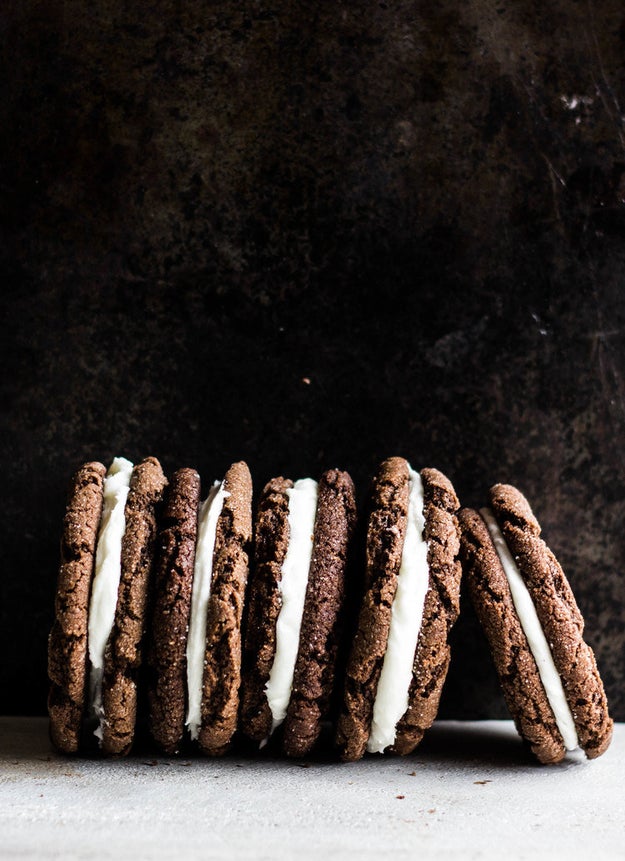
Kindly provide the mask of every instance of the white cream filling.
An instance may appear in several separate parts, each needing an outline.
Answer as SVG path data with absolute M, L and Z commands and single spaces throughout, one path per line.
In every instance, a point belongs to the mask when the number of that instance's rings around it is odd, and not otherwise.
M 415 652 L 422 622 L 425 599 L 429 583 L 429 573 L 427 557 L 428 547 L 424 535 L 425 524 L 423 487 L 420 474 L 409 467 L 410 492 L 406 530 L 396 591 L 391 610 L 391 620 L 388 640 L 374 702 L 372 723 L 367 748 L 370 753 L 381 753 L 396 741 L 396 726 L 408 708 Z
M 282 603 L 276 623 L 276 648 L 272 666 L 265 690 L 272 717 L 272 733 L 284 720 L 290 698 L 296 661 L 299 645 L 300 632 L 313 548 L 313 535 L 317 508 L 318 492 L 317 482 L 308 478 L 299 480 L 287 492 L 289 499 L 288 521 L 290 533 L 288 546 L 282 566 L 279 587 Z
M 566 750 L 575 750 L 579 745 L 574 720 L 564 692 L 561 678 L 555 664 L 531 597 L 503 535 L 492 512 L 487 508 L 479 510 L 489 531 L 509 585 L 515 609 L 538 669 L 540 677 Z
M 90 599 L 88 621 L 88 649 L 90 664 L 90 700 L 92 712 L 98 719 L 98 726 L 93 733 L 102 740 L 102 728 L 104 717 L 102 702 L 102 683 L 105 648 L 113 627 L 121 572 L 121 549 L 125 526 L 125 506 L 129 488 L 133 464 L 124 458 L 118 457 L 112 461 L 105 478 L 103 490 L 103 506 L 96 548 L 95 570 Z
M 215 547 L 217 523 L 223 508 L 224 500 L 230 495 L 224 488 L 224 484 L 217 481 L 213 485 L 209 494 L 200 509 L 198 521 L 198 534 L 194 567 L 189 629 L 186 648 L 187 672 L 188 709 L 186 722 L 192 739 L 197 739 L 201 724 L 201 710 L 206 643 L 207 613 L 212 581 L 214 548 Z

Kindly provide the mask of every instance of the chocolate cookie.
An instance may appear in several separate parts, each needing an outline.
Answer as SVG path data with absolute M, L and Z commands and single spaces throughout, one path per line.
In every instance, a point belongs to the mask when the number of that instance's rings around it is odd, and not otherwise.
M 115 458 L 105 476 L 102 464 L 86 464 L 75 476 L 65 519 L 61 565 L 57 595 L 57 616 L 50 636 L 49 655 L 51 736 L 56 746 L 64 752 L 75 752 L 80 748 L 83 720 L 91 717 L 105 753 L 126 754 L 132 745 L 136 715 L 136 676 L 141 660 L 141 643 L 145 622 L 145 605 L 154 544 L 156 511 L 166 481 L 158 461 L 150 457 L 135 468 L 124 458 Z
M 541 763 L 552 763 L 561 760 L 568 749 L 581 747 L 589 758 L 599 756 L 609 746 L 612 730 L 605 694 L 592 650 L 583 640 L 584 622 L 569 585 L 556 559 L 540 536 L 540 527 L 526 499 L 513 486 L 498 484 L 490 490 L 491 509 L 483 509 L 480 514 L 467 508 L 460 513 L 463 563 L 470 595 L 489 642 L 506 701 L 519 732 Z
M 76 753 L 79 748 L 82 724 L 85 708 L 85 696 L 87 673 L 87 638 L 89 599 L 94 568 L 97 537 L 102 509 L 105 468 L 102 463 L 94 462 L 83 465 L 73 477 L 70 487 L 61 540 L 61 559 L 55 603 L 55 618 L 49 639 L 48 658 L 48 671 L 50 682 L 48 705 L 51 739 L 56 748 L 65 753 Z
M 200 477 L 195 470 L 183 468 L 174 473 L 170 480 L 158 535 L 155 571 L 155 594 L 150 633 L 148 691 L 149 714 L 148 722 L 151 735 L 162 750 L 169 754 L 177 753 L 184 738 L 186 707 L 186 650 L 193 580 L 200 487 Z
M 207 611 L 202 683 L 201 722 L 198 731 L 199 747 L 208 755 L 220 755 L 227 749 L 237 725 L 241 676 L 241 628 L 243 607 L 249 568 L 249 555 L 252 536 L 252 481 L 247 465 L 241 461 L 232 465 L 225 475 L 223 486 L 225 496 L 222 509 L 217 521 L 213 560 L 212 582 Z
M 257 513 L 253 573 L 249 591 L 241 706 L 241 730 L 254 741 L 264 745 L 280 725 L 283 751 L 290 756 L 304 756 L 310 752 L 318 738 L 334 684 L 340 619 L 344 596 L 346 563 L 356 517 L 354 486 L 348 473 L 330 469 L 322 475 L 318 485 L 309 478 L 294 483 L 282 478 L 273 479 L 264 488 Z
M 173 476 L 160 535 L 150 663 L 150 730 L 157 744 L 167 753 L 177 753 L 181 747 L 188 725 L 190 738 L 207 754 L 218 755 L 226 750 L 237 724 L 241 655 L 241 620 L 248 568 L 248 554 L 252 531 L 251 516 L 252 481 L 247 466 L 241 462 L 231 466 L 222 482 L 215 482 L 204 502 L 200 506 L 200 483 L 198 474 L 192 470 L 180 470 Z
M 343 709 L 339 717 L 336 740 L 341 758 L 348 762 L 359 759 L 366 751 L 405 754 L 413 750 L 435 718 L 450 659 L 448 636 L 459 612 L 460 563 L 458 558 L 459 533 L 456 515 L 458 500 L 449 479 L 433 468 L 414 472 L 404 458 L 393 457 L 383 462 L 374 481 L 366 544 L 366 582 L 356 632 L 347 666 Z
M 106 646 L 102 687 L 104 718 L 102 729 L 102 751 L 112 755 L 128 754 L 133 741 L 137 712 L 137 680 L 142 661 L 142 650 L 146 627 L 146 613 L 148 594 L 152 572 L 157 524 L 157 512 L 167 482 L 159 462 L 151 456 L 133 469 L 125 510 L 125 527 L 121 550 L 121 571 L 114 625 Z

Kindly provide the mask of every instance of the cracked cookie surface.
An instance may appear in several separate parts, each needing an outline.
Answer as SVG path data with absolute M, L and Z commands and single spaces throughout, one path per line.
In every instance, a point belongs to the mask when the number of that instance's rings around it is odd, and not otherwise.
M 499 484 L 490 489 L 490 502 L 492 510 L 530 594 L 562 682 L 567 701 L 572 713 L 580 745 L 590 759 L 599 756 L 608 747 L 613 731 L 603 687 L 592 650 L 583 640 L 583 620 L 569 584 L 556 558 L 540 536 L 540 527 L 525 497 L 513 486 Z M 566 751 L 534 659 L 514 606 L 508 582 L 484 521 L 477 512 L 465 508 L 460 515 L 462 530 L 462 552 L 469 592 L 488 640 L 507 704 L 519 732 L 542 763 L 561 761 Z
M 346 472 L 333 469 L 325 472 L 319 479 L 312 552 L 291 693 L 282 730 L 282 748 L 288 756 L 301 757 L 310 752 L 318 738 L 333 690 L 345 587 L 345 571 L 355 523 L 356 508 L 353 482 Z M 272 717 L 265 691 L 275 655 L 276 641 L 276 625 L 281 605 L 280 587 L 281 571 L 289 544 L 288 492 L 294 482 L 280 477 L 272 479 L 264 488 L 257 514 L 253 576 L 250 585 L 241 716 L 242 731 L 254 741 L 261 742 L 270 736 L 272 725 Z
M 201 724 L 198 737 L 200 748 L 209 755 L 221 755 L 227 750 L 237 725 L 241 676 L 241 630 L 243 607 L 248 576 L 250 547 L 252 536 L 252 481 L 248 467 L 243 461 L 231 465 L 224 478 L 224 488 L 228 493 L 217 523 L 213 562 L 213 576 L 207 611 L 207 627 L 202 691 Z
M 347 761 L 359 759 L 365 752 L 370 731 L 377 688 L 389 636 L 393 600 L 396 592 L 407 522 L 409 495 L 409 465 L 403 458 L 393 457 L 383 462 L 374 480 L 366 543 L 366 582 L 355 636 L 347 666 L 343 707 L 338 722 L 336 740 L 341 758 Z M 424 495 L 425 537 L 428 543 L 429 582 L 424 605 L 423 619 L 416 646 L 408 698 L 408 708 L 397 724 L 395 741 L 389 750 L 402 754 L 411 752 L 434 720 L 448 667 L 450 654 L 448 634 L 458 615 L 461 571 L 458 555 L 459 537 L 456 515 L 458 501 L 452 485 L 444 475 L 435 469 L 423 469 L 421 473 Z
M 155 592 L 148 657 L 148 720 L 150 732 L 158 746 L 167 754 L 177 753 L 184 738 L 187 699 L 186 692 L 186 648 L 189 624 L 200 494 L 200 477 L 194 469 L 183 468 L 173 474 L 165 498 L 161 524 L 157 540 L 155 575 Z
M 125 526 L 121 551 L 121 574 L 114 623 L 105 651 L 102 689 L 104 714 L 102 748 L 106 754 L 123 755 L 128 753 L 133 742 L 137 711 L 137 693 L 138 675 L 142 662 L 143 644 L 146 628 L 146 613 L 152 570 L 157 528 L 157 513 L 167 482 L 157 458 L 149 457 L 133 468 L 125 510 Z
M 61 544 L 61 559 L 55 603 L 55 617 L 49 639 L 48 652 L 48 672 L 50 683 L 48 705 L 51 741 L 63 753 L 76 753 L 79 748 L 82 723 L 84 714 L 87 667 L 87 640 L 89 601 L 94 570 L 97 538 L 103 502 L 103 490 L 106 468 L 100 462 L 91 462 L 83 465 L 72 478 L 63 525 Z

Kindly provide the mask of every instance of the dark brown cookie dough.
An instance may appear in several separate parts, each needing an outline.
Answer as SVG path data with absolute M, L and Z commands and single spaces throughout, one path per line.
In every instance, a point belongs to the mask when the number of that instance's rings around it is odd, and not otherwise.
M 540 536 L 540 527 L 525 497 L 515 487 L 499 484 L 490 489 L 490 500 L 492 509 L 533 600 L 539 620 L 551 649 L 554 662 L 561 677 L 566 697 L 574 719 L 580 745 L 590 759 L 598 756 L 608 748 L 612 734 L 612 722 L 609 716 L 606 697 L 592 650 L 583 640 L 584 622 L 568 582 L 557 560 Z
M 240 714 L 240 724 L 243 734 L 259 744 L 270 736 L 272 724 L 272 717 L 265 693 L 265 689 L 275 657 L 276 637 L 276 623 L 282 603 L 279 588 L 282 567 L 286 554 L 289 540 L 288 507 L 289 502 L 287 490 L 293 487 L 292 481 L 279 477 L 269 481 L 264 488 L 259 501 L 255 522 L 253 562 L 247 598 L 248 606 L 246 622 Z
M 128 753 L 133 741 L 137 707 L 137 676 L 141 665 L 143 640 L 146 627 L 146 605 L 152 570 L 157 524 L 157 511 L 167 482 L 158 461 L 150 456 L 133 469 L 125 510 L 125 527 L 121 551 L 121 574 L 114 625 L 106 647 L 102 688 L 104 714 L 102 748 L 106 754 L 121 755 Z
M 313 548 L 291 695 L 283 728 L 283 749 L 287 755 L 301 757 L 310 752 L 319 736 L 322 721 L 326 715 L 334 684 L 339 634 L 340 615 L 344 600 L 346 563 L 356 519 L 355 491 L 351 477 L 345 472 L 334 469 L 324 473 L 319 481 L 317 510 L 314 529 Z
M 367 535 L 366 589 L 346 674 L 344 704 L 337 727 L 337 743 L 342 760 L 358 760 L 365 752 L 372 722 L 374 703 L 390 630 L 392 606 L 396 591 L 405 535 L 409 498 L 409 466 L 403 458 L 391 458 L 382 464 L 374 481 L 372 506 Z M 435 469 L 425 469 L 421 471 L 424 493 L 425 538 L 428 542 L 429 585 L 425 598 L 422 623 L 416 647 L 407 710 L 397 724 L 396 740 L 390 751 L 402 754 L 411 753 L 435 718 L 450 659 L 449 632 L 458 615 L 461 571 L 459 559 L 459 531 L 456 515 L 458 501 L 452 485 L 444 475 Z
M 224 499 L 223 508 L 217 523 L 211 589 L 207 611 L 207 628 L 200 730 L 198 735 L 200 748 L 209 755 L 219 755 L 225 752 L 236 729 L 239 703 L 239 690 L 241 678 L 241 625 L 244 599 L 248 574 L 250 545 L 252 537 L 252 481 L 248 467 L 243 461 L 232 465 L 225 475 L 223 488 L 230 494 Z
M 178 751 L 184 736 L 186 712 L 186 649 L 194 568 L 200 488 L 199 474 L 193 469 L 179 469 L 172 477 L 166 494 L 162 519 L 157 541 L 155 573 L 155 599 L 151 622 L 148 687 L 149 727 L 152 737 L 165 753 L 172 754 Z
M 55 605 L 55 620 L 49 637 L 48 670 L 50 685 L 48 707 L 50 719 L 50 733 L 53 744 L 62 752 L 74 753 L 78 752 L 84 710 L 87 667 L 87 639 L 89 600 L 94 568 L 97 537 L 103 502 L 103 487 L 106 470 L 103 464 L 94 462 L 83 465 L 72 478 L 63 526 L 61 549 L 61 561 Z

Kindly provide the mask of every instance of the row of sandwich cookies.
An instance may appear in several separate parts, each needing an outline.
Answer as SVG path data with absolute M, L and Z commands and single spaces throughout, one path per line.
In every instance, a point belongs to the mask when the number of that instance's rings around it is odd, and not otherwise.
M 118 756 L 131 750 L 141 686 L 146 694 L 149 731 L 161 750 L 171 755 L 190 742 L 211 756 L 226 752 L 237 730 L 262 747 L 276 739 L 288 756 L 306 756 L 316 744 L 336 687 L 343 698 L 336 725 L 336 744 L 341 759 L 356 760 L 366 752 L 411 753 L 435 718 L 450 659 L 449 632 L 458 615 L 461 570 L 488 638 L 510 711 L 521 734 L 542 762 L 558 762 L 569 748 L 581 747 L 589 757 L 600 755 L 609 743 L 612 723 L 592 652 L 583 639 L 583 620 L 558 563 L 540 537 L 540 529 L 524 496 L 507 484 L 492 488 L 489 510 L 461 510 L 451 482 L 436 469 L 413 470 L 403 457 L 384 460 L 374 479 L 367 517 L 364 588 L 344 670 L 336 677 L 346 594 L 348 561 L 354 557 L 355 490 L 348 473 L 329 469 L 318 481 L 271 479 L 260 494 L 252 535 L 252 481 L 246 464 L 235 463 L 201 500 L 200 478 L 193 469 L 179 469 L 167 482 L 155 457 L 135 465 L 116 457 L 108 471 L 99 463 L 85 464 L 73 478 L 64 524 L 56 612 L 49 647 L 51 737 L 58 750 L 69 753 L 88 749 L 84 728 L 94 732 L 104 753 Z

